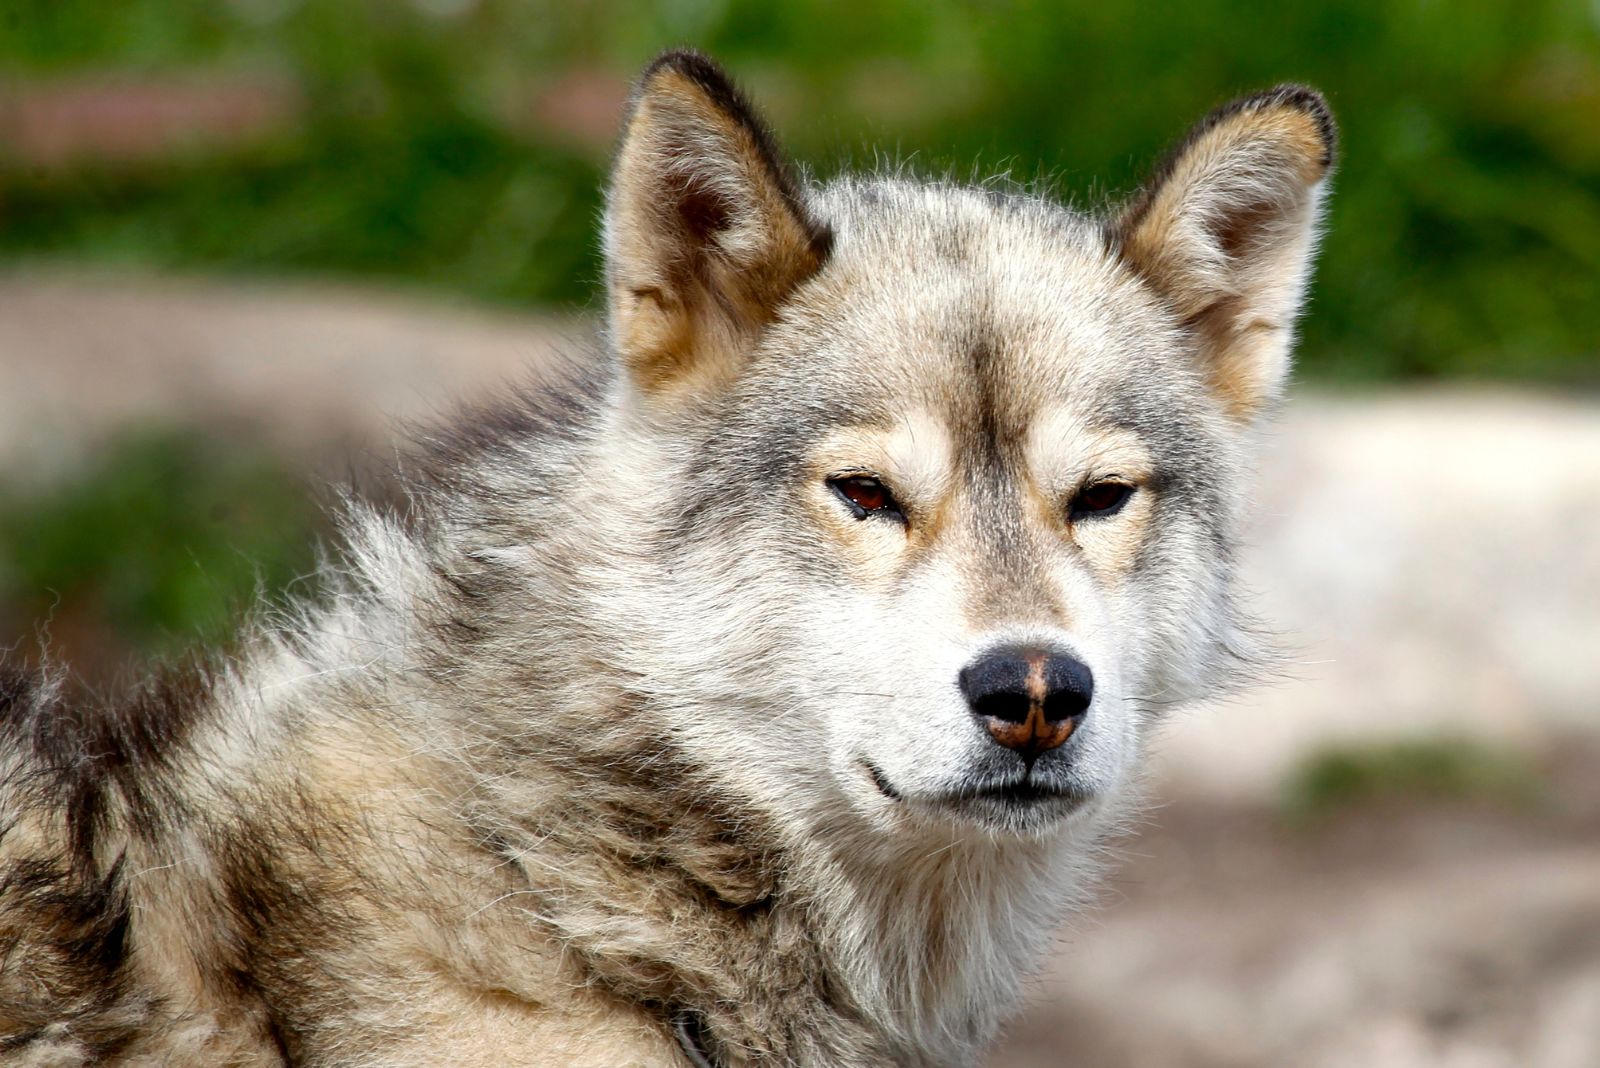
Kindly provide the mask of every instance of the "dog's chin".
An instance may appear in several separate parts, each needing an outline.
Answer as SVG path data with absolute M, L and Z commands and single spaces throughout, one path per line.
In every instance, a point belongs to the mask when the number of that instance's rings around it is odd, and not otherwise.
M 1016 776 L 1008 779 L 970 783 L 943 790 L 909 792 L 897 788 L 881 770 L 868 762 L 864 768 L 882 798 L 926 818 L 976 827 L 992 833 L 1031 836 L 1051 831 L 1094 807 L 1095 794 L 1078 786 L 1030 776 Z

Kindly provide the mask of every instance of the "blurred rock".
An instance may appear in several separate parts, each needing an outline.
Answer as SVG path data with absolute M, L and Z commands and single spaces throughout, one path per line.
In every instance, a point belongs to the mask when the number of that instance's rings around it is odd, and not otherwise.
M 1431 734 L 1461 735 L 1539 750 L 1569 732 L 1600 734 L 1600 399 L 1495 389 L 1435 388 L 1336 397 L 1303 390 L 1265 441 L 1260 490 L 1243 570 L 1261 614 L 1289 652 L 1278 679 L 1237 699 L 1176 715 L 1158 749 L 1157 775 L 1171 788 L 1245 798 L 1271 789 L 1295 761 L 1332 743 Z
M 0 277 L 0 465 L 15 475 L 54 470 L 129 426 L 195 424 L 246 436 L 337 471 L 347 450 L 388 449 L 406 425 L 440 420 L 457 405 L 552 370 L 564 353 L 585 353 L 588 324 L 559 317 L 498 314 L 443 302 L 306 283 L 241 285 L 193 280 L 21 273 Z

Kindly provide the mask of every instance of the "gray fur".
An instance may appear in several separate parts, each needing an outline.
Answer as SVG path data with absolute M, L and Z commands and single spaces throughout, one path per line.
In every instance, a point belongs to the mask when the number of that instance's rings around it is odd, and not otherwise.
M 1163 707 L 1234 683 L 1254 650 L 1232 596 L 1232 558 L 1254 414 L 1278 389 L 1326 169 L 1214 185 L 1238 140 L 1288 138 L 1253 156 L 1300 166 L 1294 139 L 1327 118 L 1318 98 L 1289 94 L 1219 114 L 1164 174 L 1184 186 L 1109 224 L 1030 197 L 887 176 L 796 186 L 743 102 L 707 60 L 672 53 L 645 74 L 611 193 L 612 343 L 576 385 L 515 398 L 440 433 L 408 468 L 409 506 L 398 514 L 352 503 L 321 599 L 257 626 L 241 654 L 120 707 L 65 709 L 48 679 L 0 684 L 0 1048 L 6 1064 L 605 1065 L 690 1063 L 678 1037 L 690 1030 L 718 1065 L 976 1064 L 1065 913 L 1085 903 L 1106 833 L 1130 809 L 1140 753 Z M 1096 700 L 1070 742 L 1025 770 L 974 723 L 953 683 L 963 662 L 1003 639 L 1070 648 L 1095 669 Z M 902 493 L 908 522 L 850 516 L 825 483 L 837 468 L 872 470 Z M 1114 476 L 1137 485 L 1122 514 L 1068 523 L 1067 502 L 1085 480 Z M 1056 800 L 1013 803 L 985 793 L 1027 772 Z M 1299 249 L 1265 294 L 1252 261 Z M 1156 255 L 1153 225 L 1202 251 Z

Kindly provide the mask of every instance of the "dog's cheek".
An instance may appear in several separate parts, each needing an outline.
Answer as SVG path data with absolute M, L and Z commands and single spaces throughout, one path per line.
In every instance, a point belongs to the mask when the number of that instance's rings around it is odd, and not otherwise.
M 799 521 L 810 538 L 809 553 L 827 568 L 833 581 L 851 588 L 871 590 L 880 597 L 893 596 L 897 576 L 903 568 L 907 546 L 905 528 L 895 520 L 885 517 L 857 518 L 844 507 L 833 490 L 819 480 L 805 489 Z
M 1123 589 L 1124 613 L 1130 618 L 1124 632 L 1141 636 L 1128 659 L 1130 689 L 1153 719 L 1165 707 L 1212 692 L 1233 631 L 1234 613 L 1231 596 L 1231 564 L 1204 523 L 1193 517 L 1169 514 L 1141 553 L 1138 563 Z
M 959 624 L 957 584 L 937 581 L 937 575 L 926 575 L 883 591 L 857 587 L 820 604 L 813 623 L 814 647 L 832 650 L 817 687 L 838 697 L 827 710 L 832 737 L 857 760 L 866 757 L 901 781 L 933 769 L 960 766 L 966 754 L 958 748 L 969 724 L 954 681 L 968 651 Z
M 1072 524 L 1070 535 L 1088 567 L 1103 586 L 1113 589 L 1124 585 L 1139 561 L 1141 550 L 1150 534 L 1155 508 L 1151 492 L 1139 491 L 1132 496 L 1118 513 L 1104 518 L 1086 517 Z

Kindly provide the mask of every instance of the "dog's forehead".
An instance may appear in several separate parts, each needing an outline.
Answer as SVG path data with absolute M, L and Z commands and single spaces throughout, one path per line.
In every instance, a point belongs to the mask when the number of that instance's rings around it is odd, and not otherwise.
M 1099 222 L 1042 200 L 976 189 L 881 182 L 830 187 L 818 200 L 819 209 L 836 234 L 832 258 L 791 312 L 784 348 L 805 354 L 788 365 L 843 419 L 889 422 L 908 410 L 936 413 L 953 422 L 1021 431 L 1027 424 L 1067 406 L 1088 421 L 1136 426 L 1148 404 L 1125 402 L 1183 386 L 1176 327 L 1151 293 L 1108 247 Z

